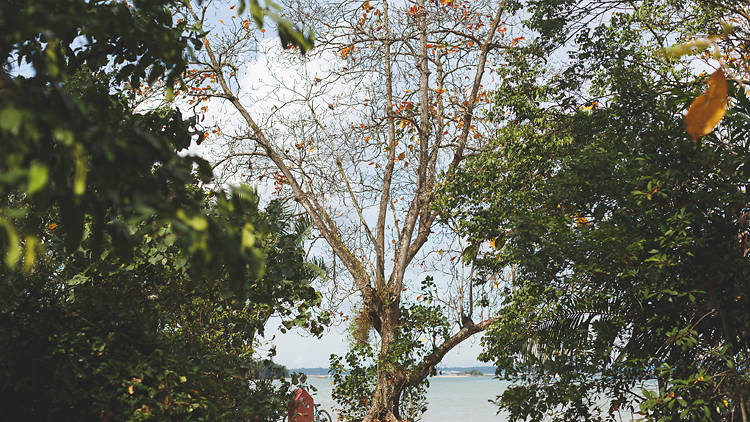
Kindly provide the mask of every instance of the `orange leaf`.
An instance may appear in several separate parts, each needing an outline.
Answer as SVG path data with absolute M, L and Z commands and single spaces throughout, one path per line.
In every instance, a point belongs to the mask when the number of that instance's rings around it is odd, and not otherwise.
M 397 160 L 403 160 L 405 157 L 405 152 L 403 152 L 398 155 Z
M 721 120 L 725 114 L 728 106 L 728 91 L 727 82 L 723 70 L 720 68 L 711 75 L 707 82 L 708 86 L 705 91 L 692 102 L 684 119 L 687 132 L 694 141 L 703 136 L 711 132 Z
M 53 222 L 48 225 L 48 229 L 51 230 L 55 229 L 57 226 L 57 224 Z

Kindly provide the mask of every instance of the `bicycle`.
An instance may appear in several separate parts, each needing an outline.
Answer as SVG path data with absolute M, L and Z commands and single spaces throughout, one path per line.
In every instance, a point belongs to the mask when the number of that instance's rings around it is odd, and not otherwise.
M 333 420 L 328 412 L 320 408 L 319 410 L 320 404 L 314 404 L 314 417 L 313 422 L 333 422 Z M 283 422 L 287 422 L 289 417 L 284 415 Z
M 333 422 L 333 421 L 330 416 L 330 415 L 327 411 L 320 409 L 319 411 L 318 407 L 321 406 L 318 404 L 314 404 L 315 410 L 315 417 L 314 421 L 317 422 Z

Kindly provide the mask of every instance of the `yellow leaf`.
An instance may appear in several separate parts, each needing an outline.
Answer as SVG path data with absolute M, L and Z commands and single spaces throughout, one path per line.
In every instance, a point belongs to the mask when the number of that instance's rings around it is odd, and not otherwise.
M 705 91 L 692 102 L 684 119 L 688 135 L 694 140 L 711 132 L 721 120 L 725 114 L 728 104 L 728 91 L 727 82 L 723 70 L 720 68 L 711 75 L 707 82 L 708 86 Z
M 494 249 L 498 249 L 496 247 L 496 240 L 494 239 L 490 239 L 489 244 L 490 242 L 490 246 Z
M 129 385 L 128 389 L 128 393 L 131 395 L 134 394 L 134 387 L 133 385 Z
M 25 250 L 23 266 L 23 270 L 25 273 L 29 273 L 33 267 L 36 260 L 37 252 L 38 247 L 39 248 L 40 244 L 37 238 L 32 236 L 26 236 L 26 246 Z

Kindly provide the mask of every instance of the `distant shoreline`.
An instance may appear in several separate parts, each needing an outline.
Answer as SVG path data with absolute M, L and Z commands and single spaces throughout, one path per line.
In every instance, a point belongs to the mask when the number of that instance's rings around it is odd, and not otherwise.
M 428 377 L 431 378 L 470 378 L 474 377 L 478 378 L 485 377 L 491 377 L 495 374 L 484 373 L 480 375 L 478 374 L 468 374 L 464 373 L 456 374 L 452 373 L 450 374 L 441 374 Z M 314 374 L 305 374 L 308 378 L 325 379 L 331 378 L 330 375 Z
M 475 367 L 448 367 L 436 368 L 437 374 L 432 378 L 445 377 L 483 376 L 494 376 L 495 374 L 496 368 L 492 366 L 477 366 Z M 309 377 L 321 377 L 325 378 L 329 377 L 329 368 L 319 367 L 305 367 L 301 368 L 289 368 L 288 373 L 301 373 L 306 375 Z

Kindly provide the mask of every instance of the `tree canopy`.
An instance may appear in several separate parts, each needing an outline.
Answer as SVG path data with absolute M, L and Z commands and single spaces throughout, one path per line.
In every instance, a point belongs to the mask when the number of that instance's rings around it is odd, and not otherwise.
M 469 161 L 461 173 L 446 183 L 443 202 L 466 236 L 485 246 L 477 259 L 485 269 L 505 268 L 514 275 L 505 290 L 500 320 L 484 338 L 484 359 L 496 362 L 499 376 L 515 382 L 497 401 L 516 421 L 552 416 L 558 420 L 612 420 L 622 410 L 643 415 L 649 420 L 739 420 L 747 417 L 750 316 L 748 312 L 748 180 L 750 112 L 746 81 L 749 20 L 731 7 L 719 8 L 700 2 L 677 6 L 670 3 L 642 2 L 612 13 L 605 23 L 568 33 L 577 40 L 561 68 L 540 58 L 544 42 L 556 43 L 560 33 L 516 54 L 519 65 L 503 70 L 505 83 L 496 95 L 493 117 L 501 125 L 493 145 Z M 705 75 L 694 76 L 694 67 L 665 56 L 669 40 L 723 33 L 720 18 L 739 26 L 719 44 L 723 51 L 718 63 L 738 80 L 729 79 L 730 108 L 718 128 L 701 138 L 687 132 L 682 113 L 704 87 Z M 558 14 L 574 13 L 563 8 L 536 11 Z M 544 33 L 550 20 L 542 20 L 537 28 Z
M 4 2 L 0 8 L 2 69 L 0 73 L 0 190 L 0 253 L 4 259 L 0 271 L 0 389 L 8 418 L 23 420 L 276 420 L 286 409 L 289 383 L 274 384 L 260 375 L 256 345 L 270 315 L 279 315 L 287 326 L 300 325 L 318 334 L 327 317 L 313 313 L 321 298 L 309 284 L 321 271 L 306 260 L 302 244 L 310 223 L 291 215 L 282 200 L 272 201 L 262 210 L 257 193 L 246 187 L 209 191 L 204 185 L 213 178 L 207 161 L 184 151 L 202 136 L 193 117 L 184 117 L 173 102 L 147 111 L 136 110 L 133 93 L 147 83 L 164 86 L 169 100 L 171 87 L 182 78 L 192 53 L 201 47 L 198 28 L 172 18 L 176 1 L 72 1 Z
M 750 15 L 743 1 L 474 0 L 301 2 L 142 0 L 6 1 L 0 4 L 0 193 L 0 392 L 10 418 L 21 420 L 279 420 L 287 410 L 290 384 L 304 382 L 256 351 L 268 319 L 278 315 L 285 329 L 298 326 L 318 335 L 330 320 L 312 281 L 325 280 L 330 304 L 355 296 L 352 309 L 336 308 L 338 322 L 351 321 L 352 347 L 345 357 L 331 356 L 333 391 L 345 419 L 368 422 L 418 419 L 425 409 L 428 379 L 447 352 L 484 330 L 482 359 L 496 363 L 499 377 L 513 382 L 496 401 L 512 420 L 617 420 L 624 415 L 655 421 L 748 421 L 750 401 Z M 284 75 L 245 75 L 252 65 L 275 62 Z M 273 199 L 262 201 L 255 189 L 227 181 L 255 182 Z M 192 153 L 206 139 L 212 162 Z M 269 18 L 275 36 L 264 36 Z

